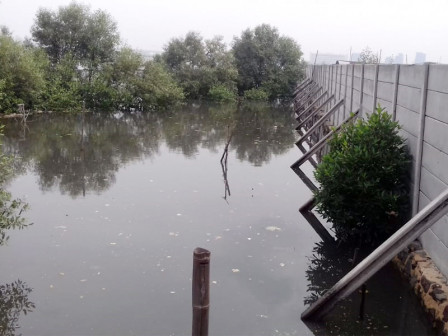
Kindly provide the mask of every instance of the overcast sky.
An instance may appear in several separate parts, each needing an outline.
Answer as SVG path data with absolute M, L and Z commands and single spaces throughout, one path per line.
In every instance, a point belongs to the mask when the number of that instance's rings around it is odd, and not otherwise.
M 281 34 L 294 38 L 301 46 L 305 59 L 309 60 L 310 52 L 347 54 L 351 51 L 359 52 L 368 45 L 375 53 L 381 51 L 382 58 L 400 53 L 407 55 L 408 63 L 414 63 L 416 51 L 427 53 L 427 61 L 448 63 L 448 0 L 367 0 L 243 0 L 92 0 L 77 2 L 90 5 L 92 9 L 104 9 L 117 21 L 122 40 L 133 48 L 154 51 L 161 51 L 170 38 L 183 36 L 189 31 L 197 31 L 206 39 L 221 34 L 228 43 L 245 28 L 252 28 L 262 23 L 268 23 L 278 28 Z M 39 6 L 55 10 L 60 6 L 68 5 L 71 0 L 0 0 L 0 24 L 8 27 L 18 39 L 30 35 L 30 30 Z

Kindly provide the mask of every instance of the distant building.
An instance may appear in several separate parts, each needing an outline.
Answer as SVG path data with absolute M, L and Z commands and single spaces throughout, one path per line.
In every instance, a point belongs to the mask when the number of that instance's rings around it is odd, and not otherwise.
M 399 53 L 396 57 L 395 55 L 394 62 L 392 63 L 397 64 L 403 64 L 404 62 L 404 57 L 403 53 Z
M 387 64 L 393 64 L 394 62 L 394 56 L 392 55 L 393 56 L 389 56 L 385 58 L 384 63 Z
M 415 64 L 422 64 L 426 62 L 426 54 L 421 52 L 417 52 L 415 58 Z
M 310 64 L 325 65 L 336 64 L 337 61 L 346 61 L 348 60 L 347 55 L 337 54 L 324 54 L 318 53 L 316 59 L 316 53 L 310 53 L 310 58 L 309 62 Z
M 353 53 L 352 52 L 350 61 L 354 62 L 358 62 L 360 57 L 360 53 Z

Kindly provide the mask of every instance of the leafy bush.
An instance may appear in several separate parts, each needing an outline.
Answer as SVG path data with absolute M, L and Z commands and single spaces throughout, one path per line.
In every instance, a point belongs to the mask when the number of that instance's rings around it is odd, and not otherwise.
M 1 148 L 1 140 L 0 142 L 0 246 L 5 244 L 9 237 L 6 232 L 7 230 L 14 229 L 22 229 L 29 225 L 25 221 L 21 216 L 22 212 L 26 209 L 28 205 L 19 199 L 13 199 L 11 194 L 3 188 L 7 179 L 11 174 L 11 159 L 2 153 Z M 0 141 L 3 134 L 3 126 L 0 124 Z
M 409 202 L 408 176 L 411 161 L 403 140 L 398 134 L 399 126 L 384 109 L 379 106 L 375 112 L 365 120 L 359 120 L 355 123 L 347 126 L 330 141 L 330 152 L 322 158 L 322 162 L 315 171 L 315 177 L 321 186 L 315 194 L 317 203 L 317 211 L 326 219 L 331 221 L 337 238 L 344 243 L 376 245 L 380 243 L 396 230 L 408 218 Z
M 255 88 L 247 90 L 244 93 L 244 97 L 246 100 L 261 101 L 266 101 L 270 98 L 269 97 L 268 93 L 261 89 L 258 89 Z
M 208 98 L 213 101 L 220 102 L 231 102 L 235 101 L 236 97 L 235 93 L 223 85 L 216 85 L 212 87 L 211 87 L 208 94 Z

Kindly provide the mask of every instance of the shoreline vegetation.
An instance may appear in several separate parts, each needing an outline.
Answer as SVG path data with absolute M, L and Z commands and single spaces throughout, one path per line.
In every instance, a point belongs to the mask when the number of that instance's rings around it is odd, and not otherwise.
M 165 46 L 163 52 L 149 59 L 121 42 L 117 24 L 109 14 L 102 10 L 92 11 L 89 6 L 73 2 L 54 11 L 42 7 L 36 14 L 30 37 L 22 41 L 15 40 L 7 26 L 0 27 L 0 114 L 9 115 L 20 114 L 19 107 L 27 111 L 75 112 L 85 110 L 98 110 L 145 111 L 171 108 L 189 100 L 204 100 L 218 102 L 234 102 L 244 100 L 268 101 L 289 100 L 296 84 L 304 77 L 305 64 L 300 46 L 291 38 L 280 35 L 278 29 L 267 24 L 261 24 L 253 29 L 247 28 L 228 46 L 220 35 L 206 40 L 198 32 L 189 32 L 183 37 L 172 38 Z

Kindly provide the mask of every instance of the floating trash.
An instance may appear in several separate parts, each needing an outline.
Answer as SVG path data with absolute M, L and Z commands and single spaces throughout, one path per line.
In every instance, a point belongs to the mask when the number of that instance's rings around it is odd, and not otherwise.
M 233 274 L 234 273 L 237 273 L 241 271 L 238 269 L 232 269 Z
M 275 232 L 276 231 L 282 231 L 282 229 L 278 227 L 274 226 L 269 226 L 265 228 L 267 231 Z

